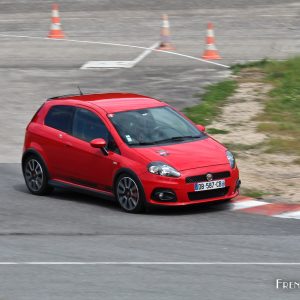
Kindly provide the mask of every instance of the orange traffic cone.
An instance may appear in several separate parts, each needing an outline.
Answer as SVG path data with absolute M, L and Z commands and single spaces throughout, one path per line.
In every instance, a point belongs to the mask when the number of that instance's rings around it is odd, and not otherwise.
M 171 44 L 170 35 L 170 27 L 169 23 L 168 16 L 167 14 L 163 14 L 162 19 L 162 24 L 160 34 L 161 38 L 161 42 L 158 48 L 160 50 L 175 50 L 175 47 Z
M 202 58 L 206 59 L 210 59 L 212 60 L 217 59 L 221 59 L 221 58 L 215 45 L 215 39 L 214 35 L 213 24 L 212 23 L 208 23 L 206 41 L 206 48 L 202 56 Z
M 51 26 L 50 31 L 48 35 L 49 38 L 54 38 L 58 39 L 60 38 L 64 38 L 65 36 L 62 30 L 61 31 L 61 26 L 59 14 L 58 6 L 57 4 L 53 4 L 52 7 L 52 11 Z

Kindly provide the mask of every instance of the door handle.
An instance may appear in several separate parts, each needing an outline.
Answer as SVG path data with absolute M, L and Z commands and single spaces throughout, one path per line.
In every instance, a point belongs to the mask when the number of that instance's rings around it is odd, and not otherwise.
M 72 143 L 70 142 L 65 142 L 65 146 L 68 147 L 73 147 Z

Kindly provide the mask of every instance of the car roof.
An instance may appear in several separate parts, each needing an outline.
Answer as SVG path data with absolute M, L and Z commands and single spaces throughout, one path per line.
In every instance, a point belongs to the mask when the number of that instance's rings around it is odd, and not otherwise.
M 91 104 L 103 109 L 108 113 L 112 113 L 136 109 L 150 108 L 154 107 L 165 106 L 165 103 L 155 99 L 142 95 L 130 93 L 105 93 L 103 94 L 95 94 L 73 95 L 67 95 L 50 98 L 49 97 L 48 101 L 58 100 L 63 101 L 73 100 L 72 104 L 80 103 L 82 102 Z

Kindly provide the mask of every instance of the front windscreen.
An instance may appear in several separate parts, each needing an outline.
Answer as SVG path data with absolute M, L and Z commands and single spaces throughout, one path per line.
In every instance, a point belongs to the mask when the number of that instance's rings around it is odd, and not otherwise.
M 130 146 L 153 145 L 167 143 L 175 143 L 202 138 L 204 135 L 193 125 L 172 108 L 166 106 L 155 108 L 143 109 L 120 112 L 112 114 L 108 114 L 109 119 L 110 119 L 123 141 Z

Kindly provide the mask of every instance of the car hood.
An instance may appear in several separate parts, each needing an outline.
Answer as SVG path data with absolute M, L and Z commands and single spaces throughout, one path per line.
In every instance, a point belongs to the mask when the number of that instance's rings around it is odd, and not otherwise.
M 153 161 L 159 161 L 164 162 L 170 165 L 180 171 L 197 168 L 210 166 L 224 164 L 229 164 L 225 153 L 226 149 L 225 147 L 208 136 L 207 138 L 180 143 L 147 147 L 133 148 L 137 153 L 142 156 L 150 162 Z

